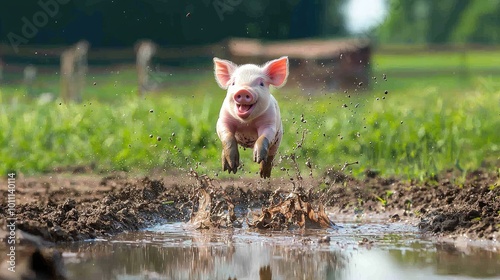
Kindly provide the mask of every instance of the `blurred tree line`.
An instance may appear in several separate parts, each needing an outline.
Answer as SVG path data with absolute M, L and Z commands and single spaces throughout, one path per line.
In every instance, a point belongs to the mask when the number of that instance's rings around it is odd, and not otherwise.
M 311 37 L 341 37 L 348 36 L 343 11 L 343 5 L 350 0 L 188 0 L 181 1 L 166 0 L 38 0 L 34 1 L 3 1 L 0 5 L 0 42 L 11 44 L 65 44 L 74 43 L 81 39 L 86 39 L 95 47 L 111 47 L 130 46 L 140 39 L 150 39 L 164 46 L 177 46 L 203 44 L 217 42 L 228 37 L 246 37 L 278 40 Z M 447 43 L 451 42 L 500 43 L 500 0 L 385 0 L 388 4 L 388 16 L 381 25 L 371 30 L 365 34 L 376 38 L 382 43 Z
M 500 43 L 500 0 L 389 0 L 389 9 L 388 16 L 384 23 L 378 28 L 376 34 L 381 43 L 427 43 L 431 44 L 452 43 Z
M 245 37 L 271 39 L 281 39 L 329 36 L 346 36 L 345 24 L 340 8 L 346 0 L 254 0 L 250 1 L 238 0 L 187 0 L 183 1 L 165 0 L 121 0 L 117 1 L 103 0 L 38 0 L 34 1 L 3 1 L 0 5 L 0 40 L 5 43 L 10 43 L 14 40 L 22 41 L 22 44 L 64 44 L 73 43 L 81 39 L 87 39 L 95 47 L 108 46 L 115 47 L 132 45 L 139 39 L 151 39 L 159 44 L 175 46 L 203 44 L 217 42 L 228 37 Z M 35 37 L 26 31 L 26 24 L 34 24 L 37 30 Z M 46 14 L 49 19 L 45 24 L 41 12 Z

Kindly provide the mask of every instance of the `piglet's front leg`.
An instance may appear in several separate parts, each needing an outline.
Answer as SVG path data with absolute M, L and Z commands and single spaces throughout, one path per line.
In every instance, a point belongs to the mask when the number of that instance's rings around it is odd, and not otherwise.
M 270 178 L 273 165 L 274 155 L 269 155 L 266 161 L 262 161 L 260 164 L 260 177 L 265 179 L 266 178 Z
M 260 178 L 269 178 L 271 174 L 272 167 L 274 156 L 269 154 L 269 145 L 270 141 L 263 135 L 259 137 L 254 146 L 254 161 L 260 164 Z
M 278 148 L 280 144 L 283 133 L 282 124 L 281 129 L 277 131 L 273 129 L 268 129 L 258 132 L 262 133 L 257 140 L 254 146 L 254 161 L 260 163 L 260 178 L 270 178 L 273 165 L 273 161 L 277 152 Z M 273 137 L 270 135 L 276 135 Z
M 222 145 L 222 166 L 224 171 L 228 170 L 229 173 L 234 172 L 232 173 L 236 174 L 239 163 L 239 154 L 238 147 L 236 139 L 232 133 L 227 133 L 223 139 L 221 139 Z
M 257 140 L 254 145 L 253 154 L 253 160 L 258 163 L 260 163 L 263 161 L 267 161 L 268 157 L 269 145 L 269 140 L 264 136 L 266 135 L 261 135 Z

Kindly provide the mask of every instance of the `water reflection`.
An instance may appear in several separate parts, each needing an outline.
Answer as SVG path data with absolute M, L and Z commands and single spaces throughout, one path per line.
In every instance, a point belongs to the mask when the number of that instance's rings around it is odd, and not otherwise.
M 340 252 L 332 251 L 313 251 L 306 244 L 303 249 L 297 246 L 271 245 L 261 242 L 255 241 L 236 243 L 230 242 L 224 243 L 217 240 L 213 243 L 200 246 L 198 239 L 178 241 L 177 246 L 170 244 L 163 245 L 158 243 L 140 241 L 136 244 L 100 242 L 83 244 L 77 248 L 72 248 L 71 252 L 85 252 L 83 257 L 74 257 L 80 262 L 69 263 L 68 268 L 76 279 L 118 279 L 126 275 L 146 276 L 151 279 L 229 279 L 267 279 L 272 274 L 274 279 L 302 279 L 301 275 L 306 275 L 306 279 L 324 279 L 329 276 L 333 277 L 340 266 Z M 267 274 L 265 266 L 270 266 Z
M 464 250 L 460 250 L 453 245 L 448 243 L 438 244 L 433 245 L 434 248 L 427 248 L 418 243 L 413 243 L 410 250 L 402 250 L 397 248 L 388 250 L 388 253 L 397 261 L 400 266 L 419 268 L 432 267 L 435 274 L 440 275 L 461 275 L 473 277 L 492 277 L 500 275 L 500 253 L 494 252 L 475 247 L 468 247 Z
M 120 235 L 111 241 L 96 241 L 74 244 L 64 248 L 68 269 L 74 279 L 260 279 L 443 279 L 447 276 L 491 277 L 500 276 L 500 254 L 476 248 L 466 252 L 457 250 L 451 245 L 435 244 L 417 239 L 413 232 L 405 235 L 398 231 L 398 238 L 394 237 L 394 232 L 373 232 L 374 227 L 369 225 L 356 226 L 344 225 L 343 231 L 319 231 L 297 232 L 285 234 L 252 232 L 244 229 L 215 232 L 186 231 L 180 224 L 161 226 L 146 232 Z M 371 247 L 359 245 L 360 235 L 353 235 L 353 230 L 364 232 L 362 227 L 370 228 L 372 234 L 368 238 L 375 241 Z M 333 240 L 328 244 L 321 244 L 316 241 L 328 234 Z

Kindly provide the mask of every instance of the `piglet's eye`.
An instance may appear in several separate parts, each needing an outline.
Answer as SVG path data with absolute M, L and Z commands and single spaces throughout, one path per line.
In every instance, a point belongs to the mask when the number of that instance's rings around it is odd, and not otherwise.
M 232 83 L 233 87 L 235 84 L 234 80 Z
M 260 86 L 264 86 L 264 82 L 260 82 Z

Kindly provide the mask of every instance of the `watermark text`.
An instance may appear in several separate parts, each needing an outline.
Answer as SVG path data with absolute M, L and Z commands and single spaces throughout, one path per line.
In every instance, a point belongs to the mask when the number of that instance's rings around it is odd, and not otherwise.
M 7 236 L 8 249 L 7 258 L 8 266 L 8 270 L 15 273 L 16 261 L 16 200 L 16 173 L 7 173 L 7 211 L 6 215 L 8 238 Z

